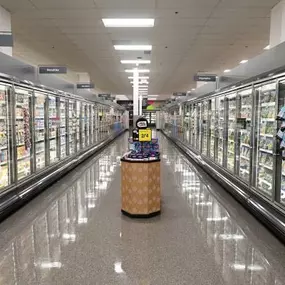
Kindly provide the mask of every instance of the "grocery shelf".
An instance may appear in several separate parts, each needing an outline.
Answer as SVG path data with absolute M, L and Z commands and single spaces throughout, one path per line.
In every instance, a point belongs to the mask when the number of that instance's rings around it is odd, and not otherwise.
M 273 154 L 273 151 L 272 150 L 264 149 L 260 148 L 259 150 L 260 152 L 264 152 L 269 154 Z

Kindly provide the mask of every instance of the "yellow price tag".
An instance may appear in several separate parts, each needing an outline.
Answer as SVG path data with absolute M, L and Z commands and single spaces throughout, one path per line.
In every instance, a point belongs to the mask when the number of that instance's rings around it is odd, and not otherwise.
M 152 140 L 152 133 L 151 129 L 142 129 L 144 130 L 139 130 L 139 141 L 142 142 L 147 142 Z

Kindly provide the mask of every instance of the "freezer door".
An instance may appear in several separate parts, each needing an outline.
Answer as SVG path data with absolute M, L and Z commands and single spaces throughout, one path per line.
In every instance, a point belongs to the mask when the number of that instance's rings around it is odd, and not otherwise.
M 209 118 L 209 122 L 210 126 L 209 129 L 210 135 L 209 133 L 210 141 L 209 148 L 210 146 L 210 148 L 209 152 L 210 158 L 214 160 L 215 158 L 215 152 L 216 142 L 215 144 L 216 138 L 216 127 L 217 123 L 216 104 L 216 99 L 214 98 L 210 100 L 210 105 Z
M 35 129 L 34 127 L 35 137 L 35 158 L 36 162 L 35 166 L 36 170 L 37 171 L 44 168 L 46 165 L 46 155 L 45 124 L 46 116 L 45 109 L 47 96 L 46 94 L 41 92 L 35 91 L 34 104 L 34 121 Z
M 81 150 L 81 102 L 77 101 L 76 102 L 76 148 L 77 152 Z
M 76 108 L 76 104 L 74 100 L 69 100 L 68 106 L 69 114 L 68 118 L 69 130 L 69 136 L 68 134 L 69 140 L 69 154 L 71 155 L 75 153 L 76 151 L 76 129 L 77 123 Z
M 256 172 L 255 179 L 255 185 L 258 190 L 263 194 L 272 198 L 274 183 L 275 176 L 274 165 L 274 138 L 276 134 L 277 125 L 276 118 L 276 92 L 276 83 L 272 82 L 259 87 L 257 94 L 257 117 L 256 119 L 257 123 L 256 127 L 257 133 L 257 143 L 256 166 L 254 168 Z
M 10 166 L 10 164 L 12 168 L 12 154 L 11 144 L 8 142 L 12 140 L 9 136 L 10 132 L 9 131 L 12 122 L 8 120 L 10 118 L 9 114 L 8 103 L 11 97 L 9 99 L 9 94 L 11 90 L 10 86 L 0 84 L 0 89 L 0 189 L 1 189 L 9 185 L 12 181 L 12 172 Z
M 59 133 L 60 151 L 60 157 L 61 159 L 65 158 L 67 153 L 66 142 L 67 135 L 66 116 L 67 100 L 64 98 L 60 98 L 59 111 L 60 122 L 59 129 Z
M 191 115 L 191 144 L 193 148 L 196 148 L 197 137 L 198 132 L 197 125 L 197 104 L 193 104 L 192 106 Z
M 86 103 L 82 103 L 81 120 L 81 136 L 82 144 L 82 148 L 83 150 L 86 146 L 86 127 L 85 129 L 86 121 L 85 123 L 86 117 Z
M 208 149 L 208 135 L 209 131 L 208 124 L 208 111 L 209 113 L 208 106 L 208 100 L 202 103 L 202 107 L 201 122 L 201 128 L 202 146 L 202 154 L 207 155 Z
M 58 117 L 57 106 L 56 97 L 49 94 L 48 99 L 48 125 L 49 129 L 48 133 L 49 149 L 49 160 L 50 164 L 52 164 L 60 160 L 58 147 L 59 146 L 57 133 L 59 122 L 60 122 Z
M 33 94 L 31 90 L 19 87 L 15 87 L 15 120 L 16 150 L 17 171 L 16 175 L 18 181 L 26 177 L 31 174 L 32 164 L 32 158 L 31 147 L 32 149 L 31 140 L 32 119 L 31 116 L 31 99 Z
M 235 153 L 236 145 L 235 147 L 236 137 L 236 115 L 237 115 L 236 111 L 237 109 L 236 94 L 232 94 L 227 96 L 227 102 L 226 106 L 228 107 L 227 112 L 227 149 L 226 166 L 229 171 L 234 172 L 235 170 Z
M 237 175 L 249 185 L 251 177 L 252 147 L 252 141 L 251 137 L 252 137 L 251 131 L 253 114 L 253 101 L 252 88 L 249 89 L 243 90 L 238 92 L 239 101 L 238 108 L 238 113 L 237 117 L 240 122 L 237 129 L 237 143 L 236 164 L 237 166 L 236 171 Z
M 223 165 L 224 157 L 224 138 L 225 120 L 225 116 L 224 109 L 225 105 L 224 96 L 221 96 L 216 99 L 217 101 L 217 115 L 218 119 L 217 130 L 216 136 L 217 136 L 217 152 L 216 161 L 219 163 L 217 164 Z

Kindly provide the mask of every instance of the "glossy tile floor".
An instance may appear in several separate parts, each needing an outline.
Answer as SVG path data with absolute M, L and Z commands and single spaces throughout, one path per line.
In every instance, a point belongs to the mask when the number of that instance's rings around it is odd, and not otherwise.
M 0 285 L 9 284 L 26 285 L 31 284 L 102 285 L 123 284 L 158 285 L 177 284 L 197 285 L 234 284 L 278 285 L 285 284 L 285 247 L 275 239 L 270 233 L 223 190 L 206 175 L 188 163 L 180 153 L 164 138 L 160 136 L 162 153 L 162 187 L 163 211 L 161 216 L 150 220 L 132 220 L 120 215 L 120 156 L 127 148 L 127 137 L 123 136 L 98 156 L 87 162 L 65 177 L 12 216 L 0 225 Z

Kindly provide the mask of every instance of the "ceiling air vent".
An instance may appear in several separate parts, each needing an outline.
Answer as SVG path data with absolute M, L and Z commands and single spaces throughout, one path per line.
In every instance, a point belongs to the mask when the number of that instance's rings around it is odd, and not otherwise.
M 144 54 L 147 55 L 151 55 L 151 51 L 144 51 Z

